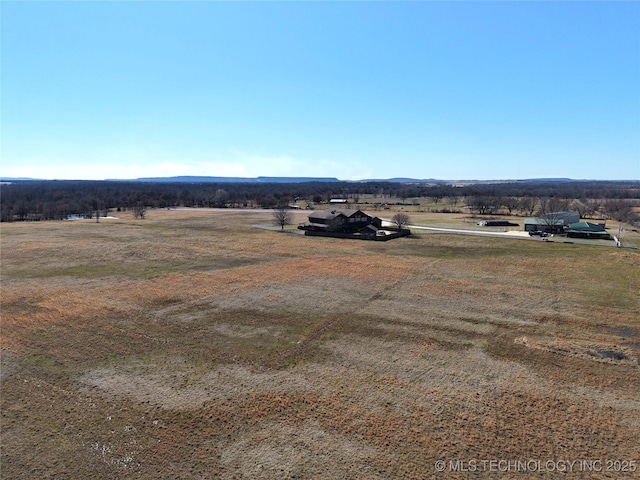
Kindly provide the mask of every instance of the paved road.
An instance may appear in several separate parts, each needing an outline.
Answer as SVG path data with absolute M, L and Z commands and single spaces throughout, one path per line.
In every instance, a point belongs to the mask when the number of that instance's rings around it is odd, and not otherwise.
M 504 231 L 473 229 L 419 225 L 409 225 L 408 228 L 412 229 L 412 233 L 444 233 L 483 236 L 503 238 L 508 238 L 525 239 L 535 241 L 544 241 L 558 243 L 568 243 L 605 246 L 613 247 L 617 246 L 615 240 L 595 240 L 575 238 L 557 237 L 552 236 L 543 238 L 536 236 L 530 236 L 528 232 L 522 231 Z M 629 246 L 624 244 L 621 246 Z

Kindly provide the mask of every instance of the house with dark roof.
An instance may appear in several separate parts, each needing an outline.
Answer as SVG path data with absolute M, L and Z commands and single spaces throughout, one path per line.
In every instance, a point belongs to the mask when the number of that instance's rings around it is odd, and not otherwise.
M 305 231 L 305 235 L 318 236 L 326 236 L 342 238 L 351 238 L 371 240 L 386 240 L 410 234 L 409 229 L 403 229 L 399 230 L 392 227 L 383 227 L 381 219 L 367 214 L 358 209 L 332 209 L 330 210 L 318 210 L 309 214 L 308 221 L 298 226 L 298 228 Z
M 305 225 L 309 228 L 301 228 L 305 230 L 311 230 L 342 233 L 355 233 L 361 228 L 366 226 L 372 223 L 374 218 L 358 209 L 333 209 L 331 210 L 321 210 L 315 211 L 309 215 L 308 221 Z

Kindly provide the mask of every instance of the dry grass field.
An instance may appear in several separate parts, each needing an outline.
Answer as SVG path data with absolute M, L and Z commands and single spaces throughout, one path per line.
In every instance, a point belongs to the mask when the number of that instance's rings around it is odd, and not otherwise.
M 7 479 L 210 479 L 263 479 L 594 478 L 638 478 L 640 433 L 640 251 L 626 249 L 440 234 L 416 235 L 383 243 L 300 236 L 251 227 L 271 222 L 269 212 L 150 211 L 145 221 L 124 215 L 116 220 L 3 224 L 1 232 L 2 371 L 1 476 Z

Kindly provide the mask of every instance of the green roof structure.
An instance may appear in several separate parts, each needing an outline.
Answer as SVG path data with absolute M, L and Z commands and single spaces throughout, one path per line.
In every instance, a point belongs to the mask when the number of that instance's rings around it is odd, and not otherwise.
M 606 239 L 611 239 L 610 233 L 606 232 L 604 225 L 596 224 L 589 222 L 583 221 L 571 224 L 565 231 L 568 237 L 583 238 Z

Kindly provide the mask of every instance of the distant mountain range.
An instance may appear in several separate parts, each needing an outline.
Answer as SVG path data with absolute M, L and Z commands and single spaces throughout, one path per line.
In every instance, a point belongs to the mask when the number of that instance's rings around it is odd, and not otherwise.
M 334 177 L 269 177 L 265 176 L 253 177 L 228 177 L 206 176 L 175 176 L 173 177 L 155 177 L 139 178 L 134 181 L 147 182 L 200 183 L 278 183 L 335 182 L 364 183 L 369 182 L 415 183 L 425 184 L 442 183 L 494 183 L 517 182 L 569 182 L 576 181 L 568 178 L 561 178 L 517 180 L 441 180 L 432 178 L 426 179 L 420 179 L 400 177 L 385 179 L 341 180 Z
M 0 181 L 6 182 L 9 181 L 37 181 L 40 179 L 36 179 L 28 177 L 0 177 Z
M 173 176 L 171 177 L 146 177 L 134 179 L 105 179 L 105 181 L 160 183 L 284 183 L 297 183 L 318 182 L 331 183 L 336 182 L 355 183 L 378 182 L 425 184 L 458 184 L 462 185 L 471 184 L 518 183 L 541 183 L 590 182 L 601 181 L 597 180 L 562 178 L 546 178 L 487 180 L 444 180 L 431 178 L 427 179 L 420 179 L 400 177 L 385 179 L 341 180 L 334 177 L 273 177 L 269 176 L 247 177 L 194 176 Z M 17 181 L 48 181 L 42 179 L 30 178 L 0 177 L 0 181 L 8 182 Z M 82 181 L 80 180 L 58 180 L 62 181 Z
M 294 183 L 317 182 L 340 182 L 339 179 L 332 177 L 271 177 L 261 176 L 252 178 L 250 177 L 229 177 L 207 176 L 176 176 L 172 177 L 155 177 L 139 178 L 134 181 L 147 182 L 152 182 L 156 183 L 160 182 L 185 183 Z

